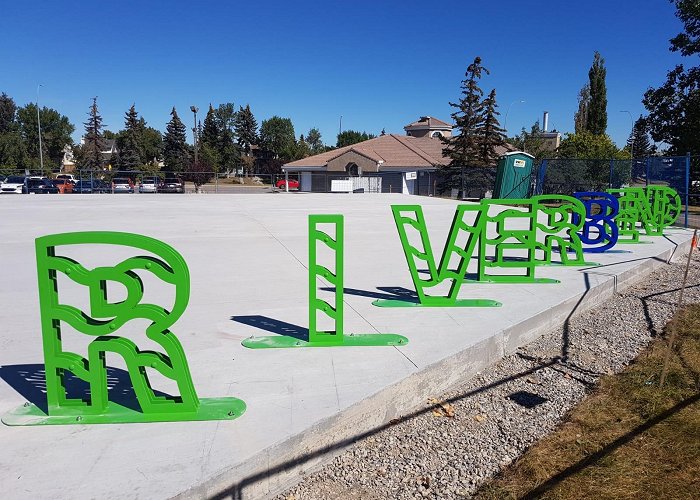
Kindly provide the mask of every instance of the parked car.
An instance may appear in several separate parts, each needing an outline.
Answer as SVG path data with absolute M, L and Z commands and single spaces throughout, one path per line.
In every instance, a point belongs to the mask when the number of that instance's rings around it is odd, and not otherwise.
M 157 191 L 163 193 L 184 193 L 184 184 L 180 178 L 174 177 L 166 177 L 161 184 L 157 187 Z
M 93 181 L 86 179 L 77 181 L 73 188 L 73 193 L 87 194 L 98 193 L 107 193 L 111 192 L 111 186 L 103 181 L 94 179 L 92 180 Z
M 71 184 L 75 184 L 77 181 L 73 174 L 57 174 L 55 177 L 56 180 L 61 179 L 68 180 Z
M 156 177 L 144 177 L 141 181 L 138 189 L 139 193 L 156 193 L 161 183 L 160 177 L 154 176 Z
M 8 176 L 0 185 L 0 193 L 6 194 L 11 193 L 20 194 L 22 193 L 26 177 L 24 176 Z
M 25 182 L 22 188 L 22 192 L 26 194 L 58 194 L 59 190 L 53 183 L 50 179 L 46 178 L 39 178 L 31 177 L 25 179 Z
M 134 193 L 134 185 L 130 178 L 119 177 L 121 178 L 114 178 L 112 181 L 112 191 L 115 193 Z
M 280 179 L 282 180 L 277 181 L 276 186 L 279 189 L 286 189 L 284 185 L 288 185 L 288 188 L 298 190 L 300 186 L 300 184 L 298 180 L 294 179 L 289 179 L 288 181 L 284 179 Z
M 52 181 L 54 185 L 58 188 L 58 192 L 61 194 L 69 194 L 73 192 L 74 184 L 69 180 L 65 178 L 57 178 Z

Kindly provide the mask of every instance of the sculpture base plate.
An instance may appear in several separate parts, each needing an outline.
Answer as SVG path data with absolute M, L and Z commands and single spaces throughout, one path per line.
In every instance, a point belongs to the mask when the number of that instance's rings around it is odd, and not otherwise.
M 200 404 L 196 412 L 143 413 L 110 401 L 107 408 L 106 412 L 99 414 L 86 413 L 84 408 L 77 407 L 66 410 L 66 415 L 48 415 L 40 408 L 33 404 L 27 404 L 9 412 L 1 417 L 2 422 L 9 426 L 62 425 L 146 423 L 155 422 L 230 420 L 240 417 L 246 411 L 246 405 L 244 401 L 231 397 L 224 397 L 220 398 L 204 398 L 199 400 Z
M 277 335 L 275 336 L 264 336 L 247 338 L 242 341 L 243 346 L 253 349 L 280 348 L 328 347 L 353 347 L 376 346 L 400 346 L 408 344 L 408 338 L 401 335 L 393 334 L 346 334 L 337 339 L 333 338 L 326 341 L 305 341 L 293 337 Z
M 556 279 L 550 278 L 532 278 L 518 279 L 516 278 L 508 281 L 486 278 L 482 280 L 472 280 L 468 279 L 464 280 L 463 284 L 503 284 L 507 285 L 514 284 L 557 284 L 561 281 Z
M 372 302 L 372 304 L 378 307 L 426 307 L 430 308 L 439 307 L 501 307 L 503 303 L 490 299 L 458 299 L 452 303 L 440 304 L 423 304 L 417 301 L 418 299 L 413 300 L 391 299 L 379 299 Z

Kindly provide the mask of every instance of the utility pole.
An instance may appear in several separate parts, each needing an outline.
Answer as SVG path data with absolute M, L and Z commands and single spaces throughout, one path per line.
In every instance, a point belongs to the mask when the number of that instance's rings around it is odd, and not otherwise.
M 39 88 L 42 87 L 42 84 L 38 84 L 37 89 L 37 116 L 38 126 L 39 144 L 40 166 L 42 175 L 44 174 L 43 159 L 43 150 L 42 143 L 41 128 L 40 117 L 39 94 Z
M 194 115 L 194 124 L 193 131 L 194 153 L 194 163 L 197 164 L 198 162 L 198 155 L 197 132 L 197 115 L 198 109 L 196 106 L 192 105 L 190 108 Z

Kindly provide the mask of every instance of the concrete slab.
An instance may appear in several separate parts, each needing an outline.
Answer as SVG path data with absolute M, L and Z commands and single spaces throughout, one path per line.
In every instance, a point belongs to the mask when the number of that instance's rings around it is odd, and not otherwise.
M 201 397 L 236 396 L 248 403 L 246 415 L 234 421 L 80 426 L 18 427 L 0 426 L 0 489 L 6 498 L 80 498 L 261 497 L 296 482 L 300 470 L 314 467 L 358 438 L 421 405 L 555 325 L 601 301 L 618 289 L 641 277 L 686 248 L 692 233 L 679 228 L 669 229 L 667 237 L 650 239 L 654 244 L 625 246 L 632 252 L 591 256 L 602 265 L 591 268 L 538 268 L 538 276 L 560 279 L 559 285 L 464 285 L 459 298 L 491 298 L 503 302 L 503 308 L 387 309 L 370 305 L 390 287 L 413 288 L 389 209 L 391 204 L 420 203 L 424 208 L 435 251 L 440 252 L 456 205 L 455 201 L 398 195 L 280 194 L 258 196 L 215 195 L 131 196 L 0 196 L 0 260 L 3 270 L 0 290 L 0 414 L 40 395 L 43 365 L 33 239 L 46 234 L 83 230 L 131 231 L 161 239 L 183 254 L 191 270 L 191 300 L 187 311 L 172 329 L 184 345 L 196 388 Z M 345 214 L 345 287 L 357 291 L 346 295 L 346 332 L 367 333 L 380 332 L 405 334 L 411 342 L 403 348 L 383 347 L 278 350 L 247 350 L 239 344 L 244 337 L 271 334 L 254 326 L 261 321 L 302 330 L 307 327 L 307 214 L 336 213 Z M 66 296 L 78 303 L 85 300 L 80 290 L 66 289 Z M 77 349 L 85 346 L 84 336 L 67 334 Z M 92 253 L 108 265 L 116 254 Z M 168 301 L 168 291 L 157 291 L 154 299 Z M 126 332 L 141 342 L 138 325 Z M 123 369 L 117 358 L 108 364 Z

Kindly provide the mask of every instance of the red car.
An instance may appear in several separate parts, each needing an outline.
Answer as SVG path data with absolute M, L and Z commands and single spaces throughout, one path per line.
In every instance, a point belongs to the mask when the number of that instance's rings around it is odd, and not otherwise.
M 285 185 L 287 184 L 289 189 L 293 189 L 298 190 L 300 186 L 300 184 L 298 180 L 293 179 L 289 179 L 288 181 L 284 179 L 280 179 L 282 180 L 277 181 L 276 186 L 279 189 L 285 189 Z

